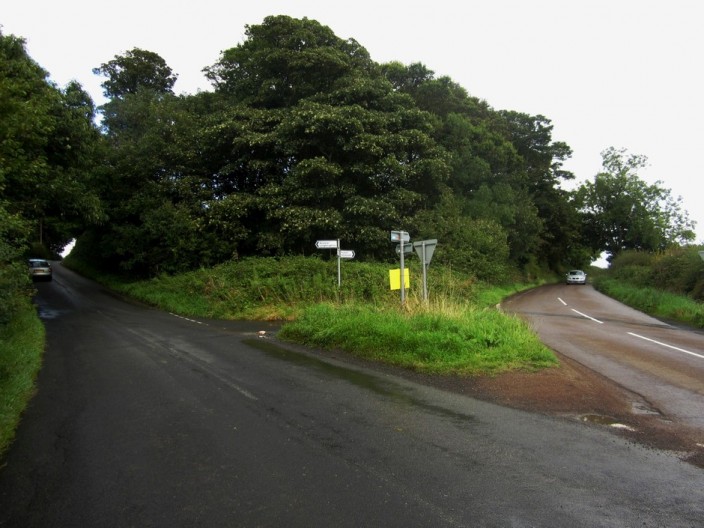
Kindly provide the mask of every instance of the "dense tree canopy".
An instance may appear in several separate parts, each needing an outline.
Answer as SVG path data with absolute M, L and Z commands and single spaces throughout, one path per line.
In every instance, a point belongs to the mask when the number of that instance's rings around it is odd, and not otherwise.
M 137 49 L 95 69 L 107 78 L 103 85 L 110 100 L 102 109 L 104 129 L 112 147 L 104 197 L 111 222 L 93 232 L 93 252 L 125 269 L 151 273 L 211 264 L 237 255 L 310 253 L 317 238 L 340 238 L 362 258 L 394 258 L 387 240 L 390 229 L 406 229 L 429 235 L 443 230 L 443 242 L 456 248 L 437 256 L 482 277 L 496 276 L 495 270 L 525 267 L 528 263 L 558 268 L 589 257 L 578 239 L 580 217 L 560 183 L 573 176 L 560 168 L 571 153 L 567 144 L 552 141 L 552 125 L 546 117 L 494 110 L 446 77 L 438 78 L 422 64 L 374 63 L 365 49 L 352 39 L 344 40 L 314 20 L 275 16 L 247 28 L 244 42 L 222 52 L 219 61 L 203 70 L 213 84 L 214 92 L 177 97 L 170 92 L 174 75 L 160 56 Z M 490 244 L 476 240 L 473 248 L 467 245 L 477 225 L 492 232 Z
M 71 83 L 62 91 L 47 80 L 48 74 L 27 55 L 22 38 L 0 35 L 0 198 L 9 213 L 23 219 L 32 229 L 32 238 L 53 250 L 59 250 L 75 235 L 84 222 L 97 222 L 101 217 L 100 204 L 91 180 L 99 155 L 99 135 L 93 123 L 94 107 L 89 95 L 76 83 Z
M 18 259 L 28 254 L 31 246 L 48 255 L 63 248 L 67 242 L 80 233 L 85 225 L 98 222 L 102 216 L 99 199 L 94 187 L 93 174 L 99 157 L 100 137 L 93 123 L 94 107 L 86 92 L 75 82 L 61 90 L 47 80 L 47 72 L 28 56 L 23 39 L 0 33 L 0 323 L 4 323 L 13 311 L 13 306 L 22 299 L 27 286 L 26 265 Z
M 274 15 L 246 29 L 244 42 L 222 52 L 216 63 L 203 69 L 214 90 L 180 97 L 172 92 L 177 76 L 158 53 L 135 48 L 95 68 L 108 100 L 101 108 L 101 134 L 95 129 L 93 103 L 79 85 L 71 84 L 61 91 L 46 81 L 46 72 L 27 57 L 21 40 L 3 38 L 0 113 L 2 216 L 8 227 L 0 234 L 8 240 L 24 231 L 38 233 L 53 248 L 86 226 L 78 247 L 86 259 L 103 268 L 144 275 L 187 270 L 246 255 L 313 254 L 315 239 L 339 238 L 362 259 L 396 259 L 387 232 L 403 228 L 416 238 L 440 239 L 434 262 L 448 264 L 483 280 L 503 280 L 514 270 L 553 269 L 582 265 L 601 252 L 633 247 L 653 249 L 690 239 L 691 225 L 664 188 L 643 185 L 633 175 L 639 159 L 624 160 L 618 151 L 609 150 L 604 173 L 572 193 L 561 185 L 574 176 L 562 168 L 572 149 L 554 138 L 550 119 L 509 110 L 497 111 L 447 77 L 438 77 L 423 64 L 375 63 L 359 42 L 338 38 L 330 29 L 313 20 Z

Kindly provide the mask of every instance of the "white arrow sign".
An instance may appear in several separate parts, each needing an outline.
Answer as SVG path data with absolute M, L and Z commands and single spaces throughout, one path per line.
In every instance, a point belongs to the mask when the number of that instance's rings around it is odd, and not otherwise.
M 336 240 L 318 240 L 315 244 L 316 248 L 321 249 L 334 249 L 338 248 L 338 241 Z
M 339 257 L 345 259 L 353 259 L 355 256 L 355 252 L 352 250 L 340 250 L 339 253 Z
M 402 231 L 391 231 L 390 234 L 390 240 L 393 242 L 409 242 L 410 240 L 410 236 L 408 232 Z

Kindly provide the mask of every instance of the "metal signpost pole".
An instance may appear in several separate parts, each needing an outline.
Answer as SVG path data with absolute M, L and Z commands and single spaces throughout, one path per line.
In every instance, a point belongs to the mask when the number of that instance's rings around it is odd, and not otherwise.
M 426 251 L 426 241 L 422 241 L 422 259 L 423 281 L 423 297 L 424 301 L 428 301 L 427 277 Z
M 400 239 L 400 289 L 401 305 L 403 306 L 405 303 L 405 294 L 404 259 L 404 238 L 402 232 Z
M 341 283 L 340 260 L 340 240 L 338 239 L 336 240 L 320 240 L 316 241 L 315 246 L 318 249 L 337 249 L 338 267 L 338 289 Z
M 429 239 L 431 240 L 426 240 L 414 242 L 413 246 L 420 259 L 421 259 L 423 276 L 423 299 L 427 302 L 429 298 L 429 294 L 427 284 L 427 270 L 437 245 L 437 239 Z
M 400 275 L 399 279 L 401 294 L 401 305 L 403 306 L 405 302 L 405 267 L 404 263 L 405 253 L 404 243 L 410 243 L 410 234 L 404 231 L 391 231 L 390 236 L 390 240 L 393 242 L 399 242 L 399 246 L 397 248 L 400 258 Z M 408 248 L 411 248 L 410 244 Z

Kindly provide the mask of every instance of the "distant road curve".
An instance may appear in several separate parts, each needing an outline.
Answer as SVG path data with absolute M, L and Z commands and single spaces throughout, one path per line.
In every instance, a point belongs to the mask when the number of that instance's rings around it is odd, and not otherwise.
M 640 395 L 661 413 L 684 424 L 704 430 L 704 332 L 672 326 L 628 307 L 598 292 L 589 285 L 548 285 L 524 292 L 509 299 L 502 304 L 503 310 L 519 315 L 530 323 L 546 345 L 613 380 L 625 388 Z

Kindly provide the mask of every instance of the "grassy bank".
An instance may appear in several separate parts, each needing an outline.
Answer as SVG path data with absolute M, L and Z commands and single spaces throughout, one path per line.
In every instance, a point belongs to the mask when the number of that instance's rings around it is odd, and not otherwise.
M 507 296 L 530 286 L 523 284 L 495 287 L 484 285 L 449 269 L 432 268 L 427 276 L 431 302 L 425 303 L 419 295 L 422 290 L 421 273 L 417 263 L 410 262 L 411 285 L 406 303 L 401 309 L 399 291 L 390 291 L 388 273 L 392 265 L 380 263 L 343 262 L 341 284 L 338 288 L 336 261 L 310 257 L 288 257 L 283 259 L 263 258 L 246 259 L 176 276 L 163 276 L 139 282 L 124 282 L 114 278 L 98 277 L 102 282 L 123 293 L 165 310 L 184 315 L 230 319 L 274 319 L 287 321 L 280 333 L 281 338 L 322 348 L 340 348 L 358 356 L 428 372 L 473 374 L 494 373 L 513 368 L 540 368 L 556 364 L 555 356 L 541 344 L 526 324 L 494 309 L 494 305 Z
M 431 307 L 408 313 L 388 308 L 353 305 L 334 306 L 327 304 L 319 304 L 305 310 L 301 317 L 283 327 L 279 335 L 282 339 L 326 349 L 341 349 L 363 358 L 430 373 L 474 375 L 481 374 L 492 374 L 516 368 L 535 369 L 557 365 L 556 358 L 519 319 L 505 315 L 493 309 L 465 307 L 449 313 L 435 310 Z
M 683 295 L 678 295 L 654 288 L 631 285 L 619 279 L 604 278 L 595 281 L 594 286 L 603 293 L 638 310 L 658 318 L 681 322 L 697 328 L 704 328 L 704 305 Z
M 12 440 L 21 415 L 34 391 L 34 382 L 40 367 L 45 343 L 45 335 L 43 326 L 36 313 L 35 308 L 28 303 L 5 325 L 0 326 L 0 456 L 4 453 Z

